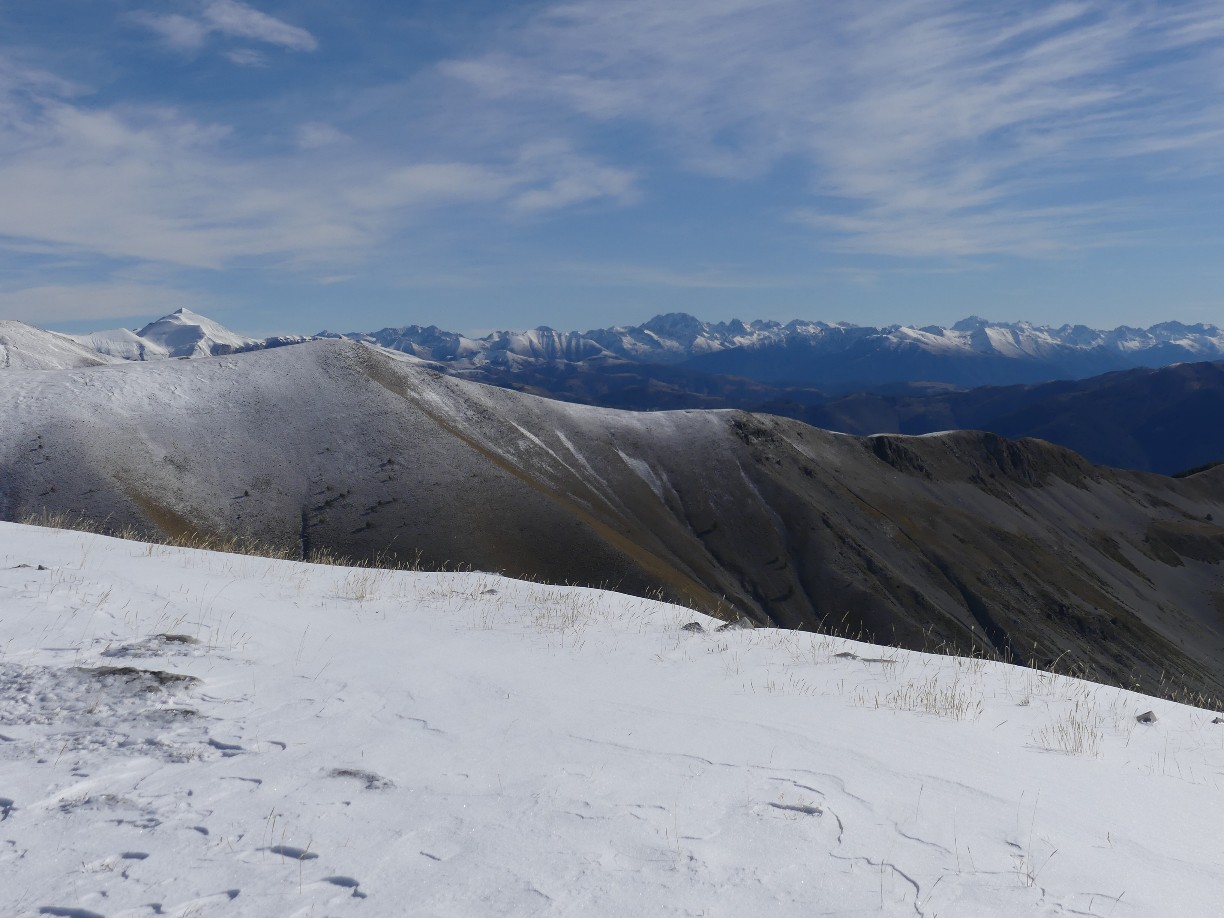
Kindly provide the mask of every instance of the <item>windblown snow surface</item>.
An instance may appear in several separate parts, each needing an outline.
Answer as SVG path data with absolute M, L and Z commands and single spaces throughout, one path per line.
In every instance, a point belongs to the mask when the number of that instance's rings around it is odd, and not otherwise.
M 607 592 L 537 585 L 480 573 L 416 573 L 337 568 L 147 545 L 70 532 L 0 523 L 0 914 L 15 916 L 369 916 L 576 915 L 1215 916 L 1224 900 L 1224 862 L 1219 826 L 1224 730 L 1210 712 L 1005 665 L 903 652 L 811 634 L 762 629 L 714 631 L 715 622 L 677 607 Z
M 89 367 L 115 362 L 113 358 L 99 353 L 71 337 L 43 330 L 17 321 L 0 319 L 0 369 L 11 370 L 42 370 Z

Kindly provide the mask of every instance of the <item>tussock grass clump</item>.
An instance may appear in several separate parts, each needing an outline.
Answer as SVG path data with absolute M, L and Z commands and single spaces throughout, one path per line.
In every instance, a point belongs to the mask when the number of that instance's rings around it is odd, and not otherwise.
M 934 677 L 924 680 L 909 681 L 886 693 L 869 693 L 864 688 L 853 699 L 855 705 L 927 714 L 959 721 L 976 720 L 982 712 L 983 700 L 976 687 L 968 685 L 957 679 L 950 682 Z
M 1102 738 L 1102 720 L 1097 712 L 1082 707 L 1077 703 L 1076 708 L 1038 730 L 1033 737 L 1035 745 L 1046 750 L 1078 756 L 1095 757 L 1100 755 Z

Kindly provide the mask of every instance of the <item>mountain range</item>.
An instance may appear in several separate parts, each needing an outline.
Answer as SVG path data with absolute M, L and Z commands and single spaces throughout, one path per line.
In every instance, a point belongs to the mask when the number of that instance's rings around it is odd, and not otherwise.
M 813 387 L 840 392 L 918 381 L 949 384 L 965 387 L 1082 378 L 1114 370 L 1224 357 L 1224 332 L 1214 326 L 1165 322 L 1143 330 L 1124 326 L 1107 332 L 1072 324 L 1054 328 L 1025 322 L 997 323 L 970 316 L 949 328 L 897 326 L 878 328 L 841 323 L 768 321 L 707 323 L 683 313 L 658 316 L 639 326 L 620 326 L 577 333 L 541 327 L 527 332 L 495 332 L 480 339 L 417 325 L 344 335 L 447 365 L 455 372 L 474 375 L 488 368 L 521 370 L 533 362 L 567 362 L 598 369 L 622 362 L 681 368 L 710 375 L 743 377 L 774 386 Z
M 1224 358 L 1224 332 L 1212 325 L 1167 322 L 1140 329 L 1123 326 L 1107 332 L 1069 324 L 1056 328 L 1024 322 L 1001 323 L 970 317 L 948 328 L 892 325 L 881 329 L 844 323 L 759 321 L 707 323 L 685 314 L 660 315 L 639 326 L 618 326 L 581 332 L 560 332 L 544 326 L 524 332 L 497 331 L 478 339 L 428 326 L 409 325 L 367 333 L 300 335 L 255 339 L 239 335 L 189 309 L 180 309 L 137 330 L 115 329 L 80 335 L 59 335 L 105 357 L 139 361 L 171 357 L 214 356 L 299 343 L 316 338 L 349 338 L 404 353 L 441 365 L 454 374 L 478 379 L 485 373 L 504 383 L 506 371 L 527 377 L 541 366 L 579 365 L 586 371 L 622 372 L 631 364 L 668 379 L 658 368 L 672 368 L 672 380 L 736 376 L 772 387 L 821 389 L 824 396 L 910 384 L 965 387 L 1083 378 L 1117 370 Z M 6 322 L 0 331 L 11 333 L 20 323 Z
M 137 330 L 120 329 L 79 336 L 58 335 L 13 322 L 0 323 L 0 366 L 33 368 L 87 366 L 116 361 L 211 356 L 272 348 L 322 338 L 346 338 L 404 354 L 449 375 L 569 402 L 633 410 L 734 408 L 794 418 L 819 427 L 860 435 L 879 433 L 919 434 L 962 428 L 987 430 L 1010 437 L 1040 437 L 1076 450 L 1095 463 L 1172 474 L 1224 459 L 1224 362 L 1206 360 L 1224 354 L 1223 334 L 1213 326 L 1164 323 L 1145 330 L 1122 328 L 1106 333 L 1068 325 L 1058 329 L 967 320 L 949 329 L 869 329 L 819 323 L 704 323 L 684 315 L 660 316 L 643 325 L 572 334 L 541 328 L 521 333 L 499 332 L 475 339 L 429 327 L 407 326 L 367 334 L 287 336 L 258 340 L 242 336 L 184 308 Z M 712 371 L 711 362 L 767 363 L 803 353 L 807 376 L 833 377 L 837 366 L 871 367 L 874 384 L 839 395 L 846 379 L 831 387 L 789 385 Z M 970 388 L 902 371 L 939 370 L 946 381 L 968 372 L 1005 379 L 1067 373 L 1055 381 Z M 1081 378 L 1088 368 L 1144 362 L 1154 365 Z M 1172 358 L 1198 358 L 1192 362 L 1159 365 Z
M 978 649 L 1018 662 L 1077 661 L 1106 682 L 1156 688 L 1164 671 L 1189 690 L 1224 696 L 1224 594 L 1219 587 L 1224 538 L 1224 468 L 1177 479 L 1099 467 L 1053 444 L 966 431 L 926 437 L 855 437 L 819 430 L 794 420 L 733 411 L 622 412 L 543 399 L 446 376 L 416 358 L 352 341 L 322 341 L 201 360 L 160 360 L 56 371 L 7 371 L 0 408 L 0 519 L 19 519 L 45 511 L 81 514 L 96 524 L 161 536 L 200 533 L 296 546 L 305 559 L 323 550 L 353 557 L 465 566 L 558 582 L 613 585 L 629 593 L 660 594 L 718 614 L 788 627 L 829 628 L 909 646 Z

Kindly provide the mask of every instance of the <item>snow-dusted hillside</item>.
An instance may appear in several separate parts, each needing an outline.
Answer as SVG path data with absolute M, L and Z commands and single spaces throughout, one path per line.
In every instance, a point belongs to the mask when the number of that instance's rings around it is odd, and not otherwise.
M 542 399 L 448 377 L 412 358 L 348 341 L 319 341 L 295 347 L 202 360 L 166 360 L 51 373 L 8 372 L 0 410 L 0 519 L 17 520 L 44 510 L 85 515 L 97 524 L 172 535 L 189 532 L 234 535 L 364 558 L 389 555 L 593 585 L 615 583 L 626 592 L 664 590 L 669 598 L 734 607 L 759 622 L 797 627 L 829 619 L 853 634 L 876 635 L 917 649 L 942 640 L 961 647 L 988 646 L 1019 660 L 1075 659 L 1122 685 L 1158 686 L 1163 674 L 1189 690 L 1224 695 L 1224 632 L 1218 615 L 1224 543 L 1224 478 L 1217 472 L 1179 481 L 1095 467 L 1049 444 L 969 432 L 923 439 L 846 437 L 780 419 L 729 412 L 620 412 Z
M 527 584 L 489 575 L 355 570 L 152 546 L 79 533 L 0 525 L 0 914 L 120 918 L 141 916 L 676 915 L 1111 916 L 1216 916 L 1224 893 L 1218 822 L 1224 731 L 1213 713 L 1010 666 L 911 653 L 774 629 L 712 631 L 713 622 L 679 608 L 610 593 Z
M 112 358 L 99 354 L 67 336 L 47 331 L 14 320 L 0 320 L 0 369 L 34 370 L 64 369 L 97 366 L 113 362 Z
M 159 342 L 145 339 L 136 331 L 124 328 L 99 331 L 82 335 L 69 336 L 79 343 L 104 355 L 130 361 L 141 361 L 168 358 L 169 351 Z

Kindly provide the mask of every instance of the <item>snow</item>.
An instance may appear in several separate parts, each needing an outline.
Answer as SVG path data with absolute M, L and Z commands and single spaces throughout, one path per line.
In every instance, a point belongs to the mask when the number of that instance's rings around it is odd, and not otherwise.
M 0 320 L 0 369 L 13 370 L 49 370 L 97 366 L 115 361 L 97 353 L 68 336 L 43 330 L 14 320 Z
M 156 359 L 163 359 L 169 356 L 167 348 L 157 342 L 143 338 L 134 331 L 126 328 L 119 328 L 82 335 L 68 336 L 83 345 L 105 355 L 131 361 L 142 361 Z
M 235 334 L 219 324 L 186 308 L 182 308 L 148 325 L 136 333 L 142 339 L 163 350 L 171 357 L 187 357 L 210 356 L 221 351 L 237 350 L 258 344 L 255 340 Z
M 477 372 L 489 367 L 515 370 L 549 361 L 598 364 L 628 359 L 648 363 L 672 364 L 734 348 L 761 348 L 801 341 L 816 354 L 840 354 L 853 347 L 881 351 L 923 351 L 945 357 L 986 356 L 1024 361 L 1094 360 L 1093 369 L 1130 367 L 1149 354 L 1162 366 L 1179 353 L 1187 358 L 1210 359 L 1224 355 L 1224 332 L 1214 326 L 1165 322 L 1144 330 L 1123 327 L 1107 332 L 1076 326 L 1053 328 L 1025 322 L 1005 323 L 970 317 L 950 327 L 894 325 L 882 328 L 795 320 L 787 324 L 763 320 L 708 323 L 682 313 L 656 316 L 645 324 L 567 333 L 543 326 L 522 332 L 496 331 L 477 339 L 429 326 L 409 325 L 367 333 L 351 332 L 342 335 L 325 331 L 313 337 L 348 338 L 435 362 L 452 373 Z M 238 335 L 218 323 L 188 309 L 180 309 L 137 330 L 115 329 L 68 337 L 104 355 L 130 360 L 148 360 L 166 357 L 203 357 L 304 342 L 308 337 L 286 336 L 259 341 Z
M 776 346 L 801 340 L 816 353 L 838 353 L 867 341 L 881 351 L 919 350 L 944 356 L 980 355 L 1038 362 L 1126 354 L 1128 367 L 1136 356 L 1157 348 L 1175 348 L 1207 360 L 1224 354 L 1224 332 L 1214 326 L 1165 323 L 1146 329 L 1121 328 L 1108 332 L 1069 326 L 1055 328 L 1024 322 L 992 322 L 972 316 L 949 327 L 896 325 L 880 328 L 842 323 L 757 321 L 708 323 L 685 314 L 657 316 L 640 326 L 624 326 L 565 333 L 543 327 L 525 332 L 498 331 L 474 340 L 433 327 L 408 326 L 366 334 L 350 333 L 345 336 L 443 361 L 456 370 L 475 369 L 491 363 L 519 364 L 513 359 L 582 361 L 618 357 L 650 363 L 668 364 L 729 349 Z
M 762 629 L 693 633 L 685 623 L 717 624 L 684 609 L 613 593 L 517 582 L 482 573 L 414 573 L 333 568 L 124 542 L 81 533 L 0 525 L 0 914 L 91 916 L 600 915 L 1215 916 L 1224 890 L 1217 817 L 1224 763 L 1224 729 L 1209 712 L 1005 665 L 903 652 L 815 635 Z

